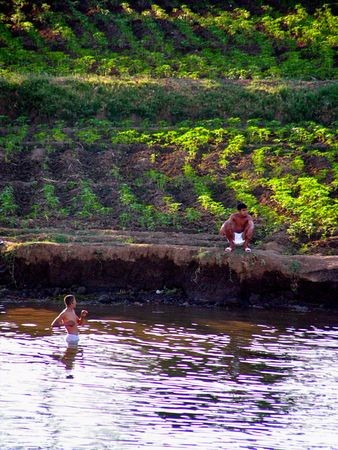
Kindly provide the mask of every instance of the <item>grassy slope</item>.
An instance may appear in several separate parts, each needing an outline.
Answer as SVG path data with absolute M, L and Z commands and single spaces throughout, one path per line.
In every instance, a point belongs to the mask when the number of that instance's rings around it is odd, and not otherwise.
M 244 10 L 200 15 L 184 8 L 170 14 L 159 8 L 138 12 L 126 7 L 115 13 L 98 9 L 78 10 L 71 5 L 65 14 L 41 7 L 29 13 L 19 9 L 15 15 L 3 15 L 0 33 L 1 82 L 0 99 L 1 128 L 0 133 L 0 219 L 4 226 L 70 226 L 75 228 L 109 226 L 120 228 L 158 229 L 215 232 L 238 200 L 245 200 L 257 218 L 257 239 L 286 228 L 294 239 L 304 243 L 335 232 L 337 209 L 333 199 L 337 188 L 335 125 L 338 90 L 334 77 L 333 48 L 335 44 L 334 19 L 328 9 L 311 16 L 302 8 L 282 16 L 270 11 L 255 17 Z

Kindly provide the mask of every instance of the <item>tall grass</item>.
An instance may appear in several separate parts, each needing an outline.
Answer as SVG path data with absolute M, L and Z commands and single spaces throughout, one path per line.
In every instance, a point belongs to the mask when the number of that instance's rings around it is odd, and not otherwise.
M 10 79 L 0 78 L 0 106 L 3 113 L 13 118 L 25 116 L 37 122 L 63 120 L 71 124 L 82 119 L 95 118 L 99 116 L 117 124 L 131 118 L 137 123 L 143 120 L 157 124 L 165 121 L 171 125 L 184 120 L 197 120 L 234 117 L 240 117 L 244 120 L 258 118 L 266 120 L 278 119 L 281 123 L 308 121 L 312 120 L 324 124 L 332 123 L 336 118 L 338 99 L 338 84 L 330 82 L 319 85 L 287 83 L 248 83 L 244 87 L 224 82 L 203 82 L 152 80 L 148 79 L 136 80 L 118 80 L 96 77 L 59 80 L 46 77 L 34 78 L 24 76 Z

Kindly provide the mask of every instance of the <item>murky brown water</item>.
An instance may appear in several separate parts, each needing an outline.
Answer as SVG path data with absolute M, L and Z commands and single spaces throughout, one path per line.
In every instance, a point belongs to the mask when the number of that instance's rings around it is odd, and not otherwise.
M 255 312 L 231 313 L 223 311 L 163 307 L 132 307 L 90 308 L 89 322 L 81 330 L 81 341 L 77 348 L 66 347 L 63 329 L 52 333 L 48 326 L 57 312 L 43 308 L 11 307 L 5 305 L 0 310 L 0 449 L 198 449 L 202 450 L 227 449 L 338 449 L 338 319 L 332 314 L 307 313 Z

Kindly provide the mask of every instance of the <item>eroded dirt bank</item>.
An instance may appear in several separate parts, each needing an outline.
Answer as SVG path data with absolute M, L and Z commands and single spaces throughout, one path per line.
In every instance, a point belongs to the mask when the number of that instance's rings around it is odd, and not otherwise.
M 332 256 L 291 256 L 268 250 L 256 250 L 251 254 L 245 254 L 240 248 L 232 255 L 224 254 L 222 242 L 217 238 L 207 246 L 201 237 L 199 243 L 193 242 L 189 245 L 182 239 L 175 244 L 145 243 L 128 243 L 115 240 L 108 242 L 65 243 L 61 244 L 44 242 L 8 243 L 2 251 L 1 262 L 0 285 L 22 289 L 37 288 L 41 289 L 54 288 L 67 288 L 71 290 L 82 288 L 87 292 L 124 289 L 135 292 L 165 292 L 169 290 L 179 290 L 188 302 L 199 304 L 263 306 L 267 305 L 286 306 L 298 304 L 313 304 L 337 307 L 338 257 Z

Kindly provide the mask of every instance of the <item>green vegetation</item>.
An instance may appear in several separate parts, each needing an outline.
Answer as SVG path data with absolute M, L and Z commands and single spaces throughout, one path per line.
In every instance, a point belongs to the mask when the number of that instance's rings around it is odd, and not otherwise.
M 186 2 L 186 7 L 175 1 L 152 4 L 138 1 L 127 3 L 101 1 L 29 2 L 14 0 L 0 10 L 0 224 L 16 226 L 70 225 L 74 228 L 103 227 L 130 229 L 200 231 L 216 232 L 239 200 L 246 202 L 257 222 L 257 240 L 282 230 L 298 245 L 335 235 L 338 215 L 336 196 L 338 188 L 336 110 L 338 102 L 337 68 L 335 64 L 338 30 L 336 18 L 331 9 L 321 4 L 315 9 L 307 1 L 300 6 L 286 0 L 277 9 L 259 1 L 244 8 L 241 1 L 229 2 Z
M 94 74 L 106 76 L 148 76 L 188 78 L 198 79 L 202 78 L 255 79 L 271 78 L 314 79 L 332 79 L 338 74 L 334 64 L 334 49 L 337 45 L 338 27 L 335 17 L 327 6 L 310 13 L 302 6 L 298 5 L 283 14 L 268 7 L 262 8 L 255 13 L 242 8 L 230 10 L 214 8 L 209 11 L 194 11 L 183 5 L 175 9 L 166 10 L 157 5 L 153 5 L 147 9 L 134 8 L 127 3 L 121 3 L 117 10 L 109 6 L 109 1 L 93 2 L 93 6 L 79 7 L 78 2 L 67 1 L 58 7 L 45 3 L 30 6 L 20 0 L 13 0 L 13 8 L 7 7 L 7 12 L 0 15 L 0 37 L 2 45 L 0 49 L 1 71 L 5 75 L 9 72 L 43 74 L 59 76 Z
M 284 125 L 276 121 L 251 120 L 244 122 L 237 118 L 190 123 L 186 121 L 174 127 L 158 128 L 117 128 L 106 121 L 82 122 L 79 126 L 59 128 L 58 135 L 63 137 L 54 153 L 49 154 L 49 167 L 41 166 L 41 178 L 46 170 L 55 182 L 43 184 L 42 188 L 33 181 L 29 212 L 25 214 L 26 205 L 19 209 L 15 204 L 15 197 L 22 198 L 24 187 L 5 186 L 0 197 L 2 221 L 16 215 L 22 220 L 27 216 L 37 220 L 48 219 L 61 220 L 70 216 L 102 222 L 108 221 L 123 228 L 137 227 L 152 230 L 160 228 L 217 230 L 238 200 L 245 201 L 254 215 L 260 218 L 261 224 L 258 233 L 262 236 L 287 226 L 291 238 L 305 240 L 334 234 L 337 221 L 337 203 L 334 197 L 337 187 L 337 174 L 335 160 L 337 150 L 336 129 L 311 122 Z M 12 162 L 29 161 L 34 153 L 34 145 L 28 153 L 29 143 L 24 140 L 21 151 L 12 156 Z M 67 161 L 61 174 L 55 164 L 67 154 Z M 26 125 L 27 140 L 36 135 L 34 125 Z M 72 167 L 78 167 L 81 171 L 73 172 Z
M 123 129 L 124 133 L 127 126 L 148 127 L 154 124 L 160 128 L 186 121 L 187 127 L 199 121 L 239 117 L 243 120 L 277 120 L 283 123 L 308 121 L 329 124 L 336 120 L 336 107 L 338 100 L 338 88 L 336 82 L 306 83 L 259 81 L 247 83 L 243 86 L 239 83 L 209 80 L 172 80 L 140 79 L 124 80 L 98 77 L 57 79 L 41 77 L 11 76 L 0 78 L 0 102 L 3 116 L 17 120 L 28 119 L 40 124 L 50 124 L 41 129 L 49 143 L 55 143 L 65 138 L 60 133 L 60 126 L 65 124 L 73 125 L 79 122 L 89 122 L 99 128 L 90 130 L 82 130 L 81 140 L 95 142 L 99 140 L 99 132 L 112 124 Z M 8 144 L 10 148 L 20 146 L 20 141 L 12 136 L 9 126 L 9 141 L 15 138 L 15 144 Z M 129 129 L 125 138 L 126 144 L 133 131 Z M 12 98 L 18 99 L 14 104 Z
M 76 209 L 77 205 L 81 205 L 81 209 L 77 212 L 79 216 L 85 218 L 90 218 L 94 215 L 109 214 L 110 210 L 109 208 L 103 206 L 100 202 L 97 196 L 93 191 L 90 184 L 87 180 L 82 180 L 81 185 L 80 192 L 79 196 L 74 199 L 74 209 Z
M 18 207 L 15 202 L 13 190 L 13 186 L 6 186 L 0 194 L 0 220 L 6 224 L 12 224 Z
M 10 125 L 6 127 L 6 130 L 3 136 L 0 136 L 0 145 L 4 151 L 5 160 L 8 161 L 10 160 L 12 155 L 16 152 L 20 152 L 22 149 L 23 141 L 26 136 L 27 132 L 27 125 L 22 125 L 21 127 L 18 123 L 18 126 L 14 126 Z

